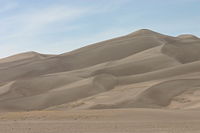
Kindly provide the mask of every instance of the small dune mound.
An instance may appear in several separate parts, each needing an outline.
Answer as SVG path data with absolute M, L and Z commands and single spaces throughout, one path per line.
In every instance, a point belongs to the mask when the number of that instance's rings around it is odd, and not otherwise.
M 102 90 L 107 91 L 114 88 L 117 84 L 117 78 L 111 75 L 107 74 L 100 74 L 102 75 L 97 75 L 93 80 L 93 84 L 95 88 L 98 88 Z
M 41 59 L 49 56 L 53 56 L 52 55 L 48 55 L 42 54 L 32 51 L 31 52 L 27 52 L 15 55 L 1 59 L 0 58 L 0 63 L 5 63 L 18 61 L 31 59 L 34 58 L 41 58 Z
M 200 39 L 194 40 L 196 39 L 190 39 L 192 40 L 182 41 L 182 40 L 171 43 L 169 43 L 163 46 L 162 51 L 162 52 L 170 57 L 174 58 L 175 59 L 181 63 L 183 63 L 183 64 L 192 62 L 200 60 Z
M 198 37 L 191 34 L 183 34 L 176 37 L 179 37 L 177 38 L 186 39 L 200 39 Z
M 193 89 L 195 87 L 200 87 L 200 79 L 182 79 L 178 80 L 175 80 L 163 82 L 155 85 L 151 87 L 142 93 L 139 97 L 135 102 L 133 105 L 133 106 L 146 107 L 164 107 L 169 105 L 173 98 L 183 93 L 189 89 Z
M 139 36 L 157 36 L 155 35 L 160 36 L 161 36 L 161 34 L 148 29 L 141 29 L 139 30 L 134 32 L 128 35 Z

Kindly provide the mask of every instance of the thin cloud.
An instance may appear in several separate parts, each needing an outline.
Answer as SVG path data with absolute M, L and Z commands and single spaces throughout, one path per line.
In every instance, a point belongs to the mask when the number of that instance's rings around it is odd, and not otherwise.
M 42 31 L 45 27 L 47 28 L 53 24 L 57 22 L 64 21 L 65 23 L 73 20 L 76 19 L 82 15 L 87 11 L 83 9 L 68 8 L 63 6 L 58 6 L 54 7 L 51 7 L 43 9 L 39 11 L 34 11 L 23 14 L 19 14 L 14 16 L 12 16 L 3 20 L 2 20 L 0 28 L 4 30 L 1 30 L 3 35 L 5 35 L 8 30 L 8 32 L 7 37 L 3 36 L 6 38 L 11 37 L 16 37 L 29 34 L 33 35 L 39 32 L 45 32 L 47 31 Z
M 2 52 L 1 52 L 0 56 L 10 55 L 18 52 L 25 51 L 29 49 L 32 49 L 35 44 L 37 44 L 38 41 L 40 37 L 40 34 L 48 34 L 48 31 L 56 31 L 60 32 L 59 29 L 62 30 L 68 30 L 76 28 L 76 27 L 72 25 L 72 26 L 66 24 L 78 19 L 86 14 L 87 14 L 87 9 L 79 8 L 74 8 L 61 5 L 56 5 L 58 6 L 53 6 L 44 8 L 39 10 L 39 9 L 32 10 L 24 13 L 19 13 L 14 15 L 8 16 L 5 18 L 0 19 L 0 36 L 1 36 L 0 40 L 0 44 L 1 48 L 5 49 L 4 53 Z M 68 25 L 64 27 L 59 26 L 60 22 L 62 24 Z M 54 29 L 56 30 L 51 30 Z

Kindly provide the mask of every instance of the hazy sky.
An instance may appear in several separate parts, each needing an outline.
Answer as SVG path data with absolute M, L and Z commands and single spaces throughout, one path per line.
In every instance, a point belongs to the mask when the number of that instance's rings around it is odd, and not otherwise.
M 29 51 L 35 51 L 43 53 L 47 53 L 56 54 L 66 52 L 92 43 L 127 34 L 136 30 L 146 28 L 163 33 L 176 36 L 176 35 L 184 33 L 191 33 L 200 36 L 200 0 L 0 0 L 0 57 L 3 57 L 22 52 Z

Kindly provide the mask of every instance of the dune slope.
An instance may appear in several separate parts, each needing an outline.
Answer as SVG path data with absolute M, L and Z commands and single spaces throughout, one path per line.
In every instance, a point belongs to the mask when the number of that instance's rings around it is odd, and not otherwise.
M 59 110 L 82 109 L 96 109 L 129 108 L 156 108 L 179 109 L 198 109 L 200 106 L 200 99 L 197 97 L 200 96 L 200 39 L 192 35 L 182 35 L 175 37 L 164 35 L 147 29 L 143 29 L 127 35 L 87 46 L 76 50 L 58 55 L 46 55 L 33 52 L 29 52 L 20 54 L 5 58 L 0 60 L 0 111 L 16 111 L 39 110 Z

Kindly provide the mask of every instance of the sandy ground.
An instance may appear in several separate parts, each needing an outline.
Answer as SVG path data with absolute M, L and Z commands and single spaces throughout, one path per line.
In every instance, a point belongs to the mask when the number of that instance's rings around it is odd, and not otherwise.
M 0 128 L 2 133 L 57 133 L 109 133 L 199 133 L 200 131 L 200 121 L 196 122 L 145 122 L 125 121 L 118 121 L 116 122 L 112 121 L 106 122 L 108 121 L 88 121 L 90 122 L 82 121 L 24 121 L 14 122 L 10 121 L 12 122 L 6 122 L 0 123 Z
M 0 116 L 0 129 L 1 133 L 200 133 L 200 112 L 196 111 L 173 111 L 175 110 L 168 111 L 164 110 L 144 109 L 121 109 L 119 110 L 95 110 L 73 111 L 40 111 L 36 112 L 6 113 L 2 113 Z

